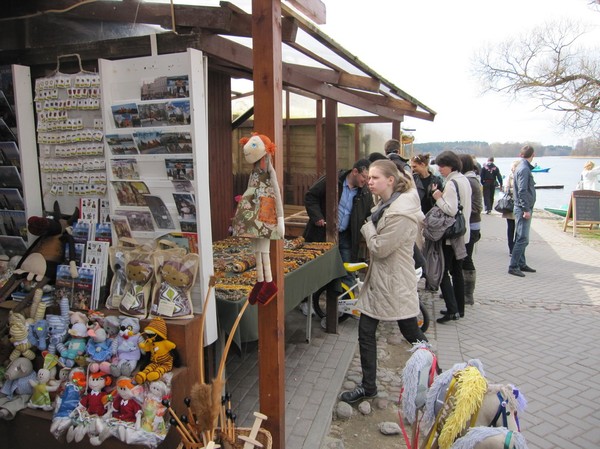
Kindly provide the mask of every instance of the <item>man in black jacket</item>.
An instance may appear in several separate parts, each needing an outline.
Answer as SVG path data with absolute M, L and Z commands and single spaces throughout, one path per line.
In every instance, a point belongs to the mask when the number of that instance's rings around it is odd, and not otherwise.
M 340 254 L 344 262 L 354 262 L 359 260 L 359 244 L 361 236 L 360 229 L 369 215 L 373 202 L 371 193 L 366 185 L 368 180 L 368 168 L 371 162 L 365 158 L 356 162 L 351 170 L 341 171 L 338 178 L 338 237 Z M 304 234 L 306 242 L 321 242 L 326 240 L 325 204 L 326 194 L 326 181 L 324 176 L 316 181 L 307 192 L 305 196 L 305 205 L 309 218 Z
M 483 186 L 483 196 L 486 213 L 490 215 L 494 204 L 494 198 L 496 183 L 502 191 L 503 181 L 499 168 L 494 163 L 494 158 L 489 156 L 487 163 L 482 167 L 480 175 L 481 182 Z

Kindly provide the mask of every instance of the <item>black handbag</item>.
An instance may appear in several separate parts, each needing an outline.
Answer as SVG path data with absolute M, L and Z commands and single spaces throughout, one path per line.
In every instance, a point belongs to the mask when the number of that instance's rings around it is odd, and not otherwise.
M 448 227 L 444 232 L 443 239 L 455 239 L 462 236 L 466 233 L 466 223 L 465 218 L 463 212 L 463 207 L 461 204 L 459 189 L 457 184 L 455 180 L 452 180 L 455 186 L 456 191 L 458 199 L 458 210 L 455 216 L 455 220 L 454 224 Z
M 514 200 L 512 194 L 508 193 L 498 200 L 498 201 L 494 209 L 498 212 L 502 213 L 513 212 L 514 206 Z

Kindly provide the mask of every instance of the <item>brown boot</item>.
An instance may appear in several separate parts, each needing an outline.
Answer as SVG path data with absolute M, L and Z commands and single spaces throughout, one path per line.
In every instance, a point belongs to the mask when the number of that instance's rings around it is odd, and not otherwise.
M 474 305 L 474 298 L 473 296 L 475 287 L 476 279 L 476 270 L 463 270 L 464 284 L 464 290 L 465 304 Z

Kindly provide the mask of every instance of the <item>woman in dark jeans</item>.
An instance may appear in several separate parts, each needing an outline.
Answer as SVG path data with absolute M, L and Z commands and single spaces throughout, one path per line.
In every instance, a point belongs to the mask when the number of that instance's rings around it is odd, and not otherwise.
M 483 209 L 483 200 L 482 187 L 476 173 L 476 168 L 472 156 L 465 154 L 460 154 L 459 157 L 462 163 L 462 167 L 461 171 L 469 181 L 472 191 L 471 199 L 470 232 L 470 237 L 469 241 L 466 245 L 467 256 L 463 261 L 464 292 L 465 304 L 474 304 L 474 300 L 473 296 L 476 280 L 476 271 L 472 257 L 475 244 L 480 240 L 481 236 L 480 230 L 481 224 L 481 213 Z
M 507 225 L 507 239 L 509 251 L 509 255 L 512 256 L 512 252 L 514 244 L 515 232 L 515 217 L 513 212 L 502 212 L 502 218 L 506 219 Z M 512 163 L 510 172 L 507 180 L 504 185 L 504 192 L 507 196 L 508 194 L 513 195 L 514 183 L 514 171 L 521 161 L 519 158 Z

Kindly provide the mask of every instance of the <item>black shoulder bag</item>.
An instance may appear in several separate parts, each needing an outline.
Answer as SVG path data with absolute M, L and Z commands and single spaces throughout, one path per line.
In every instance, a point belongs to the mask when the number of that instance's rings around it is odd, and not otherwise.
M 458 201 L 458 210 L 455 216 L 455 222 L 444 231 L 443 239 L 455 239 L 462 236 L 466 233 L 466 223 L 463 212 L 463 207 L 461 203 L 460 195 L 458 186 L 455 180 L 452 180 L 456 190 Z

